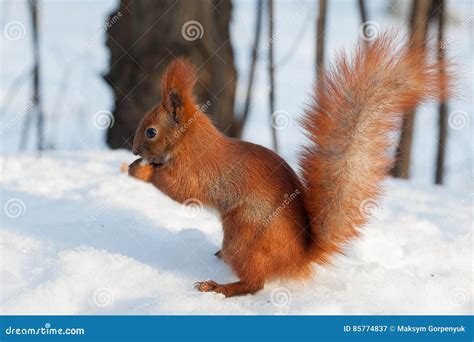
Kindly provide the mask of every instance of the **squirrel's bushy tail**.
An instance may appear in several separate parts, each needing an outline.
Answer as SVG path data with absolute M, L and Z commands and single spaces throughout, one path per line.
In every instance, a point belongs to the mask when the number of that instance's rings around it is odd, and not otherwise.
M 440 73 L 440 64 L 435 60 L 430 62 L 425 49 L 402 45 L 396 34 L 384 33 L 365 47 L 362 41 L 352 55 L 344 53 L 339 56 L 335 65 L 324 70 L 316 89 L 313 102 L 307 110 L 302 122 L 311 143 L 303 152 L 300 163 L 305 189 L 305 205 L 311 220 L 311 230 L 314 244 L 311 248 L 311 260 L 324 264 L 332 253 L 342 252 L 343 243 L 358 235 L 358 228 L 365 224 L 370 213 L 378 205 L 375 201 L 381 190 L 381 182 L 386 176 L 393 160 L 390 150 L 394 130 L 400 127 L 402 115 L 427 98 L 446 98 L 449 78 L 446 71 Z

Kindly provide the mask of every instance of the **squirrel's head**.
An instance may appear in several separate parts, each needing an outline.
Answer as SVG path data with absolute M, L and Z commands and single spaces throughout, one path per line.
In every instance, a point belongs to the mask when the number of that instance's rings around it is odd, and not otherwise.
M 157 165 L 165 164 L 170 158 L 173 151 L 186 133 L 184 128 L 187 121 L 189 121 L 196 111 L 193 99 L 192 91 L 196 80 L 196 75 L 195 68 L 185 60 L 180 58 L 171 63 L 166 69 L 161 81 L 162 95 L 162 102 L 152 110 L 143 118 L 136 131 L 133 143 L 133 153 L 142 157 L 150 163 Z

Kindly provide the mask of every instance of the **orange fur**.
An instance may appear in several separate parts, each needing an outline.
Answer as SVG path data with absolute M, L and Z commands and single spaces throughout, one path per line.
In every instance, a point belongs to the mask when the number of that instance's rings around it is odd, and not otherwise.
M 230 296 L 254 293 L 263 287 L 265 282 L 277 278 L 301 278 L 311 275 L 311 262 L 326 263 L 332 254 L 342 251 L 342 244 L 357 235 L 357 229 L 367 222 L 359 209 L 364 200 L 376 198 L 380 191 L 379 187 L 392 160 L 386 153 L 389 146 L 388 133 L 398 127 L 398 120 L 403 113 L 425 99 L 446 92 L 440 90 L 436 64 L 430 64 L 421 50 L 397 50 L 394 36 L 383 35 L 372 43 L 368 50 L 358 47 L 352 59 L 344 53 L 333 68 L 325 71 L 321 83 L 317 88 L 313 105 L 307 110 L 303 123 L 311 142 L 301 157 L 302 181 L 281 157 L 264 147 L 223 136 L 194 104 L 191 90 L 196 78 L 194 69 L 186 60 L 179 59 L 166 69 L 162 83 L 162 103 L 145 116 L 137 130 L 134 142 L 134 151 L 150 163 L 146 165 L 140 159 L 129 166 L 129 174 L 152 184 L 175 200 L 182 202 L 192 198 L 221 212 L 224 235 L 222 250 L 218 254 L 234 271 L 241 281 L 228 284 L 219 284 L 213 281 L 198 282 L 195 286 L 201 291 L 214 291 Z M 144 133 L 149 127 L 157 129 L 158 135 L 150 140 Z

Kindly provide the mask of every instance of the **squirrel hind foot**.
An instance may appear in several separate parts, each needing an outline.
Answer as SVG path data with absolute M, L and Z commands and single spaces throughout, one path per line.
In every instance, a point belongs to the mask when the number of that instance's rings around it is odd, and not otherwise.
M 262 289 L 264 284 L 252 284 L 247 282 L 241 281 L 236 282 L 227 284 L 219 284 L 211 280 L 207 280 L 209 281 L 197 282 L 193 285 L 198 291 L 203 292 L 214 292 L 223 294 L 227 297 L 240 296 L 242 295 L 253 294 Z

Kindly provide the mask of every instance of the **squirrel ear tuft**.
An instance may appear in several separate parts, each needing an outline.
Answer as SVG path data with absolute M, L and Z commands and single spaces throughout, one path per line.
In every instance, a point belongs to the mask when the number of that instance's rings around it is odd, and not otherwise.
M 163 103 L 166 109 L 171 113 L 182 107 L 187 103 L 192 102 L 192 93 L 194 85 L 197 79 L 195 67 L 184 58 L 178 58 L 171 63 L 166 69 L 161 82 Z
M 178 92 L 177 92 L 173 90 L 169 92 L 168 97 L 166 102 L 165 100 L 167 110 L 170 113 L 175 124 L 179 124 L 181 120 L 181 116 L 183 111 L 183 105 L 184 107 L 183 99 Z

